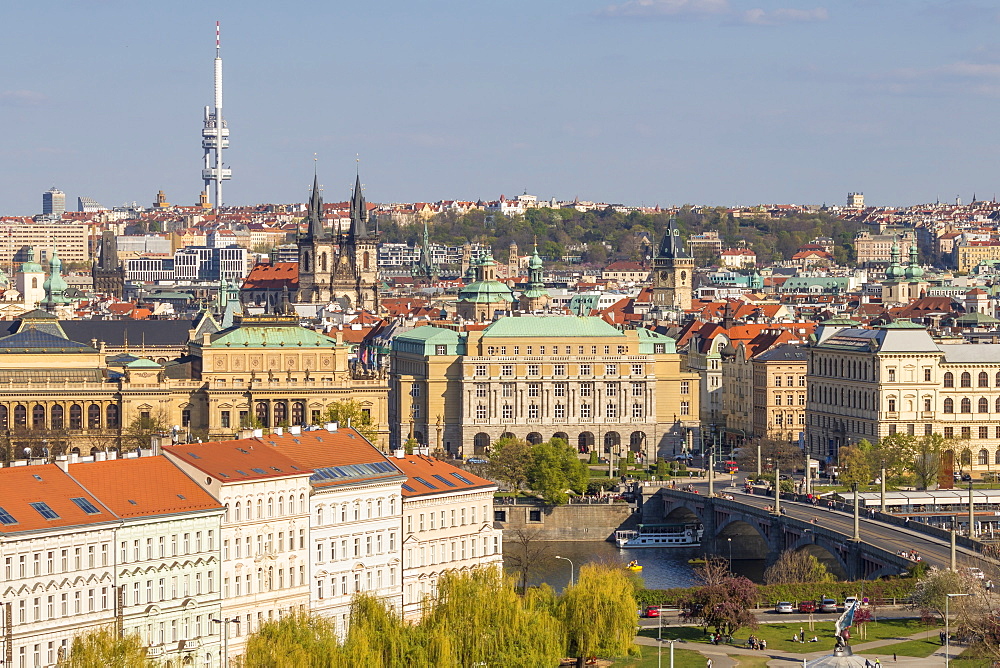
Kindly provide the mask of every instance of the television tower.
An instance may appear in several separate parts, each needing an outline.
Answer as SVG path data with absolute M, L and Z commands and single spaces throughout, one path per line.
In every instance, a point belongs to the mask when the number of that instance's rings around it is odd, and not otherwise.
M 222 151 L 229 147 L 229 130 L 222 114 L 222 66 L 220 32 L 220 23 L 216 21 L 216 56 L 214 62 L 214 111 L 207 105 L 204 111 L 204 127 L 202 133 L 202 146 L 204 150 L 204 164 L 202 175 L 206 192 L 213 181 L 215 185 L 215 207 L 217 211 L 222 206 L 222 182 L 231 179 L 232 174 L 231 169 L 223 167 Z

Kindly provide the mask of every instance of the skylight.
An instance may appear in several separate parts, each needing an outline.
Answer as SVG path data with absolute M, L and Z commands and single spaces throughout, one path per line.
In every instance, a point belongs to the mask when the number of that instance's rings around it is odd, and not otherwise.
M 132 505 L 137 505 L 137 503 L 135 500 L 129 499 L 128 498 L 128 502 Z
M 261 474 L 261 475 L 266 474 L 265 470 L 261 468 L 252 468 L 251 470 L 256 473 Z
M 434 474 L 431 476 L 439 481 L 450 487 L 456 487 L 456 485 L 439 474 Z
M 191 458 L 196 459 L 200 459 L 200 456 L 194 453 L 189 452 L 187 453 Z
M 51 520 L 54 519 L 59 519 L 59 515 L 44 502 L 33 502 L 28 504 L 37 511 L 43 518 Z
M 186 498 L 185 496 L 181 494 L 177 494 L 176 496 L 180 499 L 182 500 L 186 500 Z
M 451 473 L 452 476 L 461 481 L 465 483 L 470 485 L 474 484 L 468 479 L 462 475 L 458 473 Z
M 438 487 L 421 477 L 415 476 L 414 479 L 419 482 L 432 489 L 438 489 Z
M 416 490 L 407 484 L 403 482 L 402 487 L 402 488 L 410 492 L 415 492 Z
M 92 503 L 88 499 L 81 497 L 71 498 L 71 501 L 77 505 L 82 510 L 89 515 L 100 514 L 101 511 Z
M 39 481 L 43 481 L 43 480 L 39 475 L 35 474 L 33 474 L 33 478 L 34 478 Z
M 4 509 L 0 506 L 0 523 L 7 525 L 17 524 L 17 520 Z
M 237 468 L 236 472 L 244 476 L 246 476 L 248 475 L 245 471 L 238 469 Z

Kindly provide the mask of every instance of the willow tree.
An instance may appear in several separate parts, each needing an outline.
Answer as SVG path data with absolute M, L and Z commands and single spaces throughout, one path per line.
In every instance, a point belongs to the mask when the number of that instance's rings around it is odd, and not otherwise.
M 803 551 L 785 550 L 774 563 L 764 571 L 764 584 L 822 583 L 835 581 L 833 575 L 828 572 L 827 567 L 814 556 Z
M 134 633 L 121 638 L 112 628 L 104 627 L 74 637 L 68 655 L 57 664 L 61 668 L 106 668 L 111 665 L 117 668 L 150 668 L 155 665 L 147 657 L 146 645 L 139 636 Z
M 423 665 L 438 666 L 424 660 L 426 654 L 420 629 L 403 622 L 399 615 L 372 594 L 359 594 L 352 600 L 349 629 L 343 648 L 343 653 L 347 666 L 368 666 L 372 668 L 393 668 L 397 666 Z
M 564 650 L 562 626 L 543 601 L 534 597 L 522 598 L 518 596 L 511 578 L 491 567 L 464 573 L 444 573 L 439 582 L 437 599 L 429 605 L 424 619 L 420 626 L 428 648 L 439 648 L 429 658 L 437 659 L 432 665 L 444 667 L 483 666 L 558 666 Z
M 276 668 L 321 667 L 347 665 L 341 654 L 334 621 L 321 616 L 296 613 L 263 624 L 248 640 L 243 659 L 243 668 Z
M 569 655 L 576 657 L 578 668 L 583 668 L 586 658 L 592 656 L 623 656 L 633 651 L 636 622 L 636 602 L 633 583 L 622 568 L 603 564 L 587 564 L 581 567 L 576 584 L 566 589 L 558 603 L 559 615 L 564 625 Z

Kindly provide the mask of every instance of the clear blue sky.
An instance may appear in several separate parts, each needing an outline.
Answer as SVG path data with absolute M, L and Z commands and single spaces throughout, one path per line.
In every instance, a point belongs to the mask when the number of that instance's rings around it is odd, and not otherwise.
M 1000 7 L 993 1 L 895 0 L 377 0 L 354 2 L 41 0 L 2 3 L 0 106 L 0 214 L 33 214 L 41 210 L 41 192 L 54 185 L 65 191 L 72 209 L 81 194 L 110 206 L 135 199 L 148 205 L 161 187 L 171 202 L 194 203 L 200 188 L 202 106 L 211 103 L 215 20 L 222 20 L 226 115 L 233 137 L 226 159 L 235 174 L 225 191 L 226 204 L 304 201 L 316 152 L 327 202 L 348 197 L 357 153 L 370 201 L 496 198 L 520 193 L 641 204 L 843 203 L 849 190 L 862 190 L 871 204 L 900 204 L 994 196 L 998 166 L 996 119 L 1000 105 Z

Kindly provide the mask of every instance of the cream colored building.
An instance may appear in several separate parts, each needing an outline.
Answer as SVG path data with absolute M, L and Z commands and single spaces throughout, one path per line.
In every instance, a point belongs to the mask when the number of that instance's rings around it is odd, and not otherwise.
M 920 436 L 937 432 L 955 443 L 956 469 L 963 460 L 975 471 L 982 472 L 1000 469 L 1000 344 L 942 344 L 935 342 L 923 327 L 907 322 L 897 322 L 874 329 L 844 328 L 819 338 L 809 349 L 808 395 L 806 414 L 806 445 L 810 454 L 836 461 L 838 448 L 866 439 L 872 442 L 893 432 Z
M 536 443 L 558 436 L 583 452 L 594 449 L 617 452 L 629 448 L 650 458 L 679 451 L 688 433 L 698 427 L 698 375 L 682 371 L 674 340 L 646 329 L 620 330 L 599 318 L 554 315 L 502 317 L 481 329 L 464 330 L 425 325 L 396 336 L 393 341 L 389 420 L 394 430 L 389 440 L 399 446 L 411 433 L 418 442 L 454 455 L 466 456 L 487 452 L 491 444 L 507 434 Z
M 777 440 L 798 442 L 805 429 L 807 354 L 803 347 L 790 344 L 783 344 L 754 356 L 752 360 L 753 385 L 752 400 L 753 432 L 755 436 Z
M 65 263 L 81 263 L 88 262 L 92 259 L 88 243 L 88 226 L 77 223 L 32 223 L 14 224 L 0 224 L 0 265 L 10 267 L 14 261 L 15 255 L 29 247 L 34 247 L 36 254 L 36 259 L 40 262 L 47 262 L 55 252 Z
M 867 230 L 862 230 L 856 234 L 853 241 L 855 248 L 857 265 L 862 266 L 870 264 L 876 264 L 889 263 L 891 259 L 891 254 L 894 243 L 898 246 L 903 257 L 910 256 L 910 246 L 917 243 L 913 232 L 908 230 L 897 234 L 873 234 Z
M 436 598 L 440 576 L 447 572 L 462 572 L 485 567 L 502 568 L 502 530 L 493 527 L 493 493 L 498 489 L 495 484 L 423 453 L 405 456 L 400 449 L 393 461 L 408 477 L 403 486 L 403 615 L 408 619 L 420 619 L 426 600 Z

